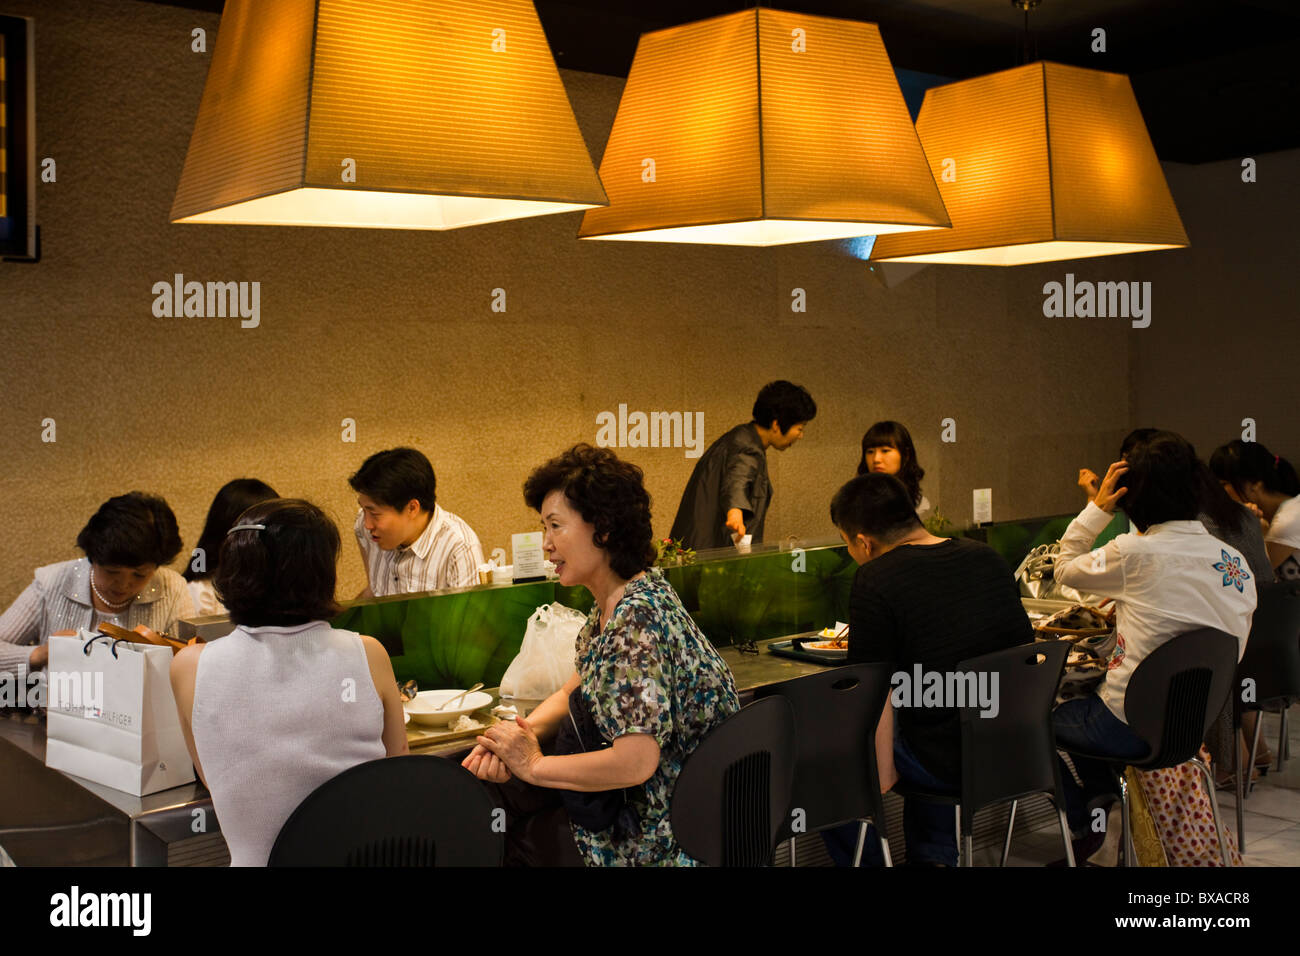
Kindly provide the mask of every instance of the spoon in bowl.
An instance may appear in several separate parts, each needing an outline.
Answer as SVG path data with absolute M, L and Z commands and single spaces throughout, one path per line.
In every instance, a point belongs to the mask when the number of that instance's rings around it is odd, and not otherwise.
M 435 709 L 439 711 L 447 709 L 449 705 L 455 702 L 461 701 L 469 694 L 485 686 L 482 682 L 474 684 L 474 685 L 455 697 L 449 699 L 449 700 Z

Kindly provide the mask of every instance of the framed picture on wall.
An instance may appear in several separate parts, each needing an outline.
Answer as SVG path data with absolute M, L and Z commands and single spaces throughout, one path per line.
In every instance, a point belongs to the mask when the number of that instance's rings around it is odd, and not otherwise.
M 0 257 L 34 261 L 38 256 L 35 188 L 36 178 L 35 139 L 35 70 L 34 23 L 31 18 L 0 16 Z

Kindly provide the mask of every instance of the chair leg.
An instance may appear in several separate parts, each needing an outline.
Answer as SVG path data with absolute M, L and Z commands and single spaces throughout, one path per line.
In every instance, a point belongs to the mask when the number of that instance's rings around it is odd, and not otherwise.
M 955 829 L 957 849 L 957 866 L 960 867 L 963 865 L 962 857 L 963 841 L 960 804 L 954 806 L 955 822 Z M 967 858 L 966 865 L 970 866 L 970 860 Z
M 885 866 L 889 868 L 893 867 L 888 838 L 884 837 L 883 827 L 879 831 L 881 848 Z
M 1235 770 L 1236 817 L 1239 850 L 1244 854 L 1245 850 L 1244 829 L 1244 777 L 1242 763 L 1238 755 Z M 1234 739 L 1234 750 L 1237 745 Z
M 792 869 L 797 866 L 797 835 L 792 835 L 789 842 L 790 847 L 789 852 L 789 864 Z
M 1252 744 L 1245 772 L 1247 776 L 1243 799 L 1247 798 L 1254 786 L 1250 781 L 1253 776 L 1256 756 L 1262 727 L 1262 711 L 1256 711 L 1255 731 L 1253 735 Z
M 1209 767 L 1198 757 L 1193 757 L 1191 761 L 1201 772 L 1209 792 L 1212 811 L 1212 817 L 1219 843 L 1223 863 L 1225 867 L 1231 866 L 1230 857 L 1225 833 L 1220 824 L 1217 796 L 1214 785 L 1214 777 Z
M 1054 798 L 1054 803 L 1057 803 L 1058 809 L 1058 816 L 1066 854 L 1067 865 L 1074 868 L 1078 865 L 1073 852 L 1072 841 L 1068 823 L 1064 809 L 1060 807 L 1059 799 Z
M 1289 750 L 1288 715 L 1289 708 L 1284 705 L 1281 714 L 1279 738 L 1279 745 L 1277 749 L 1277 758 L 1276 771 L 1280 774 L 1282 770 L 1284 760 L 1290 757 Z
M 1009 855 L 1009 850 L 1011 845 L 1013 833 L 1018 800 L 1012 800 L 1009 818 L 1000 865 L 1005 868 Z
M 1135 858 L 1135 849 L 1131 841 L 1129 804 L 1127 780 L 1125 772 L 1121 770 L 1119 779 L 1121 795 L 1121 822 L 1122 826 L 1121 839 L 1121 845 L 1123 849 L 1124 866 L 1132 867 L 1137 865 Z
M 868 826 L 867 822 L 864 820 L 860 822 L 853 863 L 854 868 L 860 867 L 861 863 Z

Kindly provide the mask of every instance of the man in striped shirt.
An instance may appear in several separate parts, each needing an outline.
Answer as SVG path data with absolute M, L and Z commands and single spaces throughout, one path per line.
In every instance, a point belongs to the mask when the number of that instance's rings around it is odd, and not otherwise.
M 478 583 L 477 568 L 484 561 L 479 538 L 465 521 L 437 505 L 435 497 L 436 478 L 429 460 L 417 450 L 403 447 L 379 452 L 369 457 L 349 480 L 360 506 L 354 527 L 369 583 L 360 598 L 469 586 Z

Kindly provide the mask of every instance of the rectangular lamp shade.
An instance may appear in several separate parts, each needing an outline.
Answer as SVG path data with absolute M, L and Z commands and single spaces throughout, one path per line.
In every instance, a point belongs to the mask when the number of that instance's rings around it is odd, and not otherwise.
M 1183 247 L 1188 240 L 1126 75 L 1040 62 L 927 90 L 916 126 L 954 227 L 944 233 L 881 236 L 871 254 L 874 261 L 1012 265 Z
M 611 205 L 585 212 L 579 238 L 768 245 L 947 227 L 949 222 L 876 25 L 759 8 L 642 35 L 599 171 Z
M 589 208 L 607 201 L 573 114 L 531 0 L 228 0 L 171 217 L 173 222 L 191 222 L 443 229 L 513 218 Z

